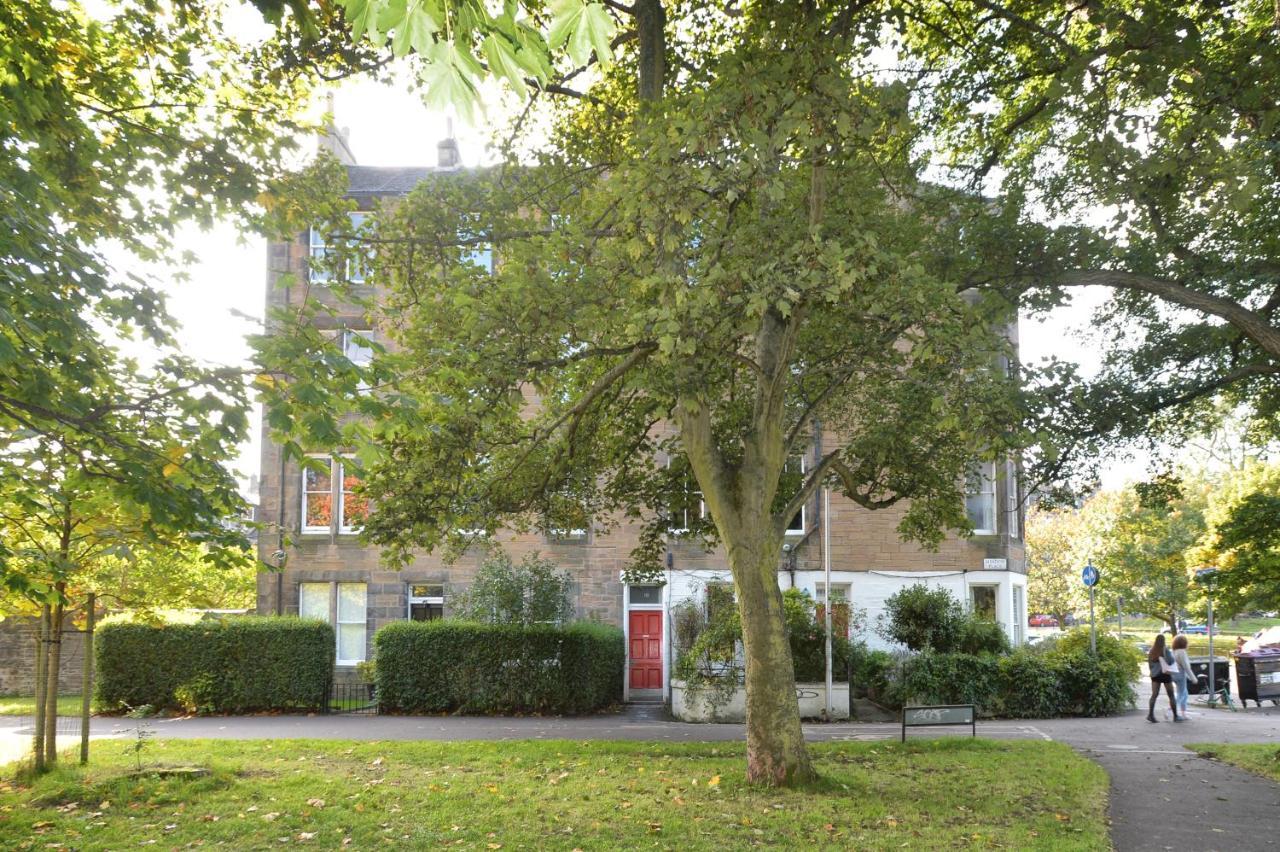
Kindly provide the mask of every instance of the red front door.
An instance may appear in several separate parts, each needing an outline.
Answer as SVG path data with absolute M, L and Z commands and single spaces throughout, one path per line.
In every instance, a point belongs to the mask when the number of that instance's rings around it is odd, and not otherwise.
M 631 690 L 650 689 L 658 690 L 662 688 L 662 611 L 630 611 L 629 616 L 629 654 L 630 672 L 629 685 Z

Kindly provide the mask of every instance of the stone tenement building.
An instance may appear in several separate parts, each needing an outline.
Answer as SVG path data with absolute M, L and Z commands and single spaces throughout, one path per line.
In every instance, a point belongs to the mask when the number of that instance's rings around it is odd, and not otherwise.
M 438 556 L 421 556 L 401 572 L 380 567 L 376 549 L 359 544 L 353 526 L 363 508 L 340 461 L 331 462 L 328 476 L 283 461 L 281 449 L 263 429 L 259 518 L 268 525 L 279 524 L 283 535 L 264 532 L 258 541 L 262 560 L 286 568 L 259 576 L 257 612 L 321 617 L 336 626 L 339 677 L 370 656 L 374 631 L 400 618 L 425 620 L 448 615 L 450 597 L 470 585 L 480 558 L 470 553 L 448 566 Z M 1013 643 L 1023 642 L 1026 620 L 1026 573 L 1016 464 L 987 464 L 966 500 L 977 533 L 969 540 L 952 535 L 934 553 L 901 541 L 896 530 L 903 509 L 868 511 L 833 492 L 828 517 L 823 517 L 819 494 L 796 518 L 778 562 L 781 588 L 799 587 L 824 600 L 823 525 L 829 525 L 833 602 L 850 601 L 874 619 L 887 596 L 911 582 L 945 586 L 970 607 L 1002 623 Z M 531 550 L 540 552 L 574 576 L 576 615 L 620 626 L 628 637 L 628 698 L 666 696 L 671 668 L 670 615 L 672 604 L 705 594 L 707 585 L 730 582 L 725 555 L 674 538 L 670 544 L 664 583 L 626 586 L 620 578 L 629 553 L 637 543 L 638 529 L 624 526 L 605 536 L 587 528 L 553 540 L 539 535 L 499 535 L 499 542 L 516 560 Z M 279 286 L 279 276 L 289 273 L 295 282 L 308 281 L 311 297 L 323 292 L 322 275 L 308 272 L 308 258 L 325 253 L 323 239 L 313 231 L 270 246 L 266 301 L 269 309 L 297 303 L 303 296 L 303 286 Z M 435 169 L 367 167 L 355 164 L 343 137 L 331 136 L 327 146 L 348 166 L 349 194 L 362 210 L 408 191 Z M 371 355 L 346 332 L 377 335 L 359 315 L 333 319 L 334 341 L 356 362 Z M 457 145 L 451 139 L 441 143 L 438 170 L 459 168 Z

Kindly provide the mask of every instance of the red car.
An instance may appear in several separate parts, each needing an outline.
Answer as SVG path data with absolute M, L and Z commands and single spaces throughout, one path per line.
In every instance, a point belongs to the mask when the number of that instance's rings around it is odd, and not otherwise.
M 1029 616 L 1028 623 L 1029 627 L 1055 627 L 1059 626 L 1056 618 L 1050 615 L 1037 614 Z

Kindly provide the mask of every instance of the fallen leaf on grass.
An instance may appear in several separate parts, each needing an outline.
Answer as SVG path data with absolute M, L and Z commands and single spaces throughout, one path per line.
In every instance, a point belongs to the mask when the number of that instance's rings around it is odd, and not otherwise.
M 720 783 L 720 775 L 716 775 L 707 781 L 707 786 L 712 787 L 717 787 Z
M 318 798 L 311 798 L 306 801 L 306 805 L 319 809 L 323 809 L 326 803 L 324 799 Z

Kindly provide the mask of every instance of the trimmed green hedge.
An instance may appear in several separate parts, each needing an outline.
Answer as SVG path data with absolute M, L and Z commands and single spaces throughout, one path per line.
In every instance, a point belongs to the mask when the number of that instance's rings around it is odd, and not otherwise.
M 385 626 L 375 634 L 377 692 L 381 711 L 395 713 L 464 713 L 487 714 L 520 713 L 582 714 L 621 702 L 626 650 L 621 629 L 583 622 L 565 627 L 542 625 L 485 624 L 452 620 L 427 622 L 398 622 Z
M 1097 657 L 1088 650 L 1088 635 L 1069 634 L 1043 650 L 1022 649 L 1004 656 L 925 652 L 882 667 L 874 673 L 879 700 L 896 710 L 906 704 L 975 704 L 981 716 L 1016 718 L 1048 718 L 1058 716 L 1098 716 L 1119 713 L 1131 707 L 1135 699 L 1133 684 L 1138 677 L 1137 656 L 1117 640 L 1099 635 Z
M 157 709 L 177 709 L 201 713 L 238 713 L 277 710 L 317 710 L 325 707 L 334 664 L 335 635 L 332 627 L 320 621 L 285 617 L 240 617 L 190 624 L 152 625 L 125 623 L 103 625 L 95 637 L 96 693 L 98 705 L 107 710 L 149 705 Z

